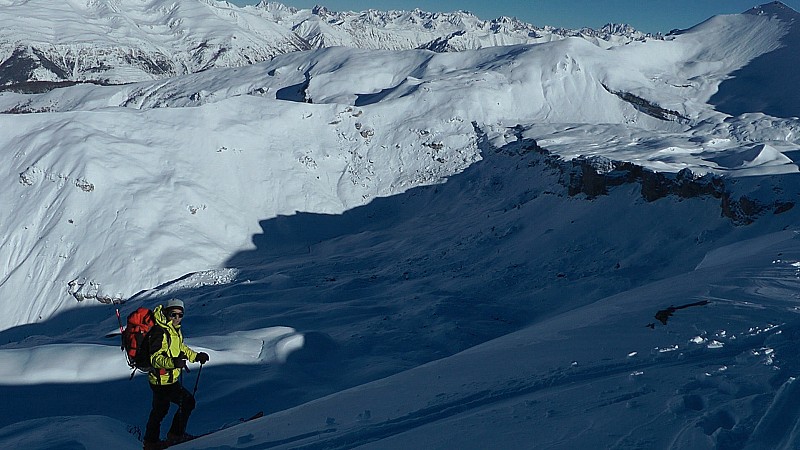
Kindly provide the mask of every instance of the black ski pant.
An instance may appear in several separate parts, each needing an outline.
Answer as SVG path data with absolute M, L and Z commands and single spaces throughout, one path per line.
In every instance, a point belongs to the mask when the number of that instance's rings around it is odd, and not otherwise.
M 158 442 L 160 439 L 161 422 L 168 413 L 171 403 L 178 405 L 178 410 L 175 414 L 170 428 L 168 432 L 175 435 L 182 436 L 185 432 L 187 423 L 190 415 L 195 406 L 195 400 L 192 394 L 179 383 L 174 383 L 165 385 L 157 385 L 149 384 L 153 393 L 152 409 L 149 416 L 144 437 L 144 441 L 149 442 Z

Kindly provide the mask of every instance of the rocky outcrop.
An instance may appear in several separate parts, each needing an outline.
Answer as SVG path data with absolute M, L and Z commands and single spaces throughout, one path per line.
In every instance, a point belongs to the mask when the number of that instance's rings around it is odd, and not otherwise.
M 525 152 L 535 152 L 541 155 L 546 163 L 560 172 L 561 182 L 566 188 L 569 196 L 583 196 L 588 200 L 608 194 L 614 187 L 630 184 L 639 184 L 641 196 L 646 202 L 653 202 L 670 196 L 683 199 L 709 197 L 720 200 L 720 214 L 738 225 L 746 225 L 755 221 L 759 216 L 770 213 L 781 214 L 793 208 L 794 202 L 778 198 L 767 201 L 752 198 L 746 195 L 737 195 L 729 186 L 724 177 L 712 174 L 698 175 L 687 169 L 675 173 L 657 172 L 627 161 L 616 161 L 603 157 L 581 157 L 567 161 L 541 147 L 532 139 L 521 139 L 498 150 L 511 154 L 519 154 Z
M 569 195 L 585 195 L 588 199 L 607 194 L 610 188 L 624 184 L 637 183 L 641 185 L 641 197 L 649 203 L 670 196 L 681 198 L 713 197 L 720 200 L 721 215 L 730 219 L 737 224 L 745 225 L 753 222 L 758 216 L 768 213 L 780 214 L 794 208 L 794 202 L 777 199 L 767 202 L 751 198 L 745 195 L 736 196 L 728 187 L 725 178 L 711 174 L 697 175 L 687 169 L 674 173 L 656 172 L 629 162 L 614 161 L 603 158 L 579 158 L 563 163 Z
M 682 123 L 688 122 L 689 118 L 677 111 L 667 109 L 662 107 L 657 104 L 628 92 L 611 90 L 607 85 L 602 85 L 608 92 L 615 95 L 625 102 L 629 103 L 637 110 L 643 113 L 660 120 L 671 121 Z

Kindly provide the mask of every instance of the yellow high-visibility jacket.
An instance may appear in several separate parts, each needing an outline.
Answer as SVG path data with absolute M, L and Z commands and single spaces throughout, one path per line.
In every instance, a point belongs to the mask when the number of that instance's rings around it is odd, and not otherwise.
M 184 344 L 180 327 L 173 326 L 172 321 L 167 319 L 162 310 L 164 306 L 160 305 L 153 310 L 153 314 L 156 325 L 164 331 L 160 332 L 154 328 L 149 336 L 151 353 L 150 359 L 153 370 L 149 372 L 149 383 L 156 385 L 168 385 L 179 381 L 180 369 L 175 368 L 172 359 L 183 353 L 190 362 L 195 362 L 197 356 L 196 352 Z

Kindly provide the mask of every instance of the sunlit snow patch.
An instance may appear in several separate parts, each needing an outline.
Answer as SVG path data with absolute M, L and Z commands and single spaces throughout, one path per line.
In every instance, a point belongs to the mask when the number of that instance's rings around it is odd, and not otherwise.
M 720 152 L 704 159 L 717 163 L 720 169 L 727 170 L 756 169 L 760 167 L 762 172 L 768 172 L 769 168 L 780 166 L 788 167 L 794 165 L 792 160 L 772 146 L 765 144 L 761 144 L 741 149 L 728 149 L 724 152 Z
M 706 343 L 707 341 L 707 339 L 701 336 L 697 336 L 693 338 L 689 341 L 695 344 L 702 345 Z
M 130 373 L 125 358 L 118 345 L 78 344 L 52 344 L 29 348 L 0 349 L 0 359 L 4 362 L 0 367 L 0 385 L 27 385 L 51 383 L 90 383 L 129 377 Z M 305 342 L 303 335 L 288 327 L 271 327 L 254 330 L 233 332 L 224 336 L 209 336 L 187 339 L 185 343 L 197 351 L 204 351 L 210 355 L 210 360 L 207 365 L 284 363 L 290 354 L 302 348 Z M 59 361 L 56 365 L 52 361 Z
M 194 339 L 187 339 L 187 343 L 190 347 L 207 351 L 215 363 L 253 364 L 258 363 L 285 362 L 291 353 L 302 348 L 305 340 L 303 335 L 288 327 L 273 327 L 262 329 L 233 332 L 225 336 L 215 336 L 201 337 Z
M 240 270 L 233 268 L 225 268 L 221 269 L 209 270 L 191 273 L 150 290 L 140 292 L 130 299 L 146 299 L 152 297 L 163 297 L 168 296 L 174 292 L 196 289 L 207 286 L 215 286 L 229 284 L 236 280 Z

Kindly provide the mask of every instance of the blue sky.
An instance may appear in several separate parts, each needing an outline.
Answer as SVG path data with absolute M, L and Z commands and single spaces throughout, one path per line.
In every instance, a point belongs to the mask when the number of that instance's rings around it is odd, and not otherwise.
M 407 10 L 417 8 L 428 11 L 450 12 L 457 10 L 467 10 L 484 19 L 493 19 L 503 15 L 515 17 L 538 26 L 550 25 L 571 28 L 589 27 L 598 28 L 607 23 L 627 23 L 642 31 L 665 33 L 676 28 L 687 28 L 697 24 L 714 15 L 740 13 L 756 5 L 768 3 L 768 0 L 675 0 L 667 1 L 645 0 L 507 0 L 396 0 L 286 0 L 281 3 L 303 9 L 310 8 L 317 4 L 323 5 L 334 11 L 360 11 L 368 9 L 389 10 Z M 785 4 L 800 12 L 800 0 L 784 0 Z M 256 4 L 259 0 L 228 0 L 237 5 Z

